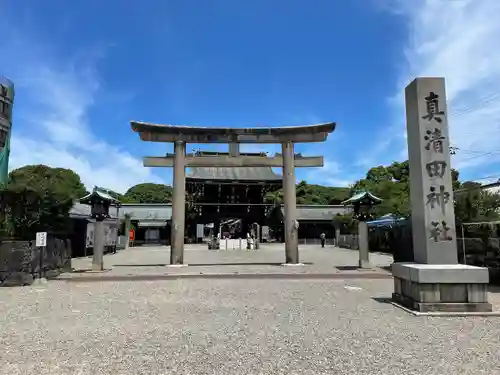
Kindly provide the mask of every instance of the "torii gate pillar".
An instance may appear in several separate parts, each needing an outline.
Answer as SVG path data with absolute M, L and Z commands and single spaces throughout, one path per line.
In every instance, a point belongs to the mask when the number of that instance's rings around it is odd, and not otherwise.
M 299 264 L 298 238 L 298 222 L 296 219 L 296 185 L 294 159 L 294 144 L 291 142 L 286 142 L 282 144 L 283 164 L 283 180 L 284 202 L 284 214 L 286 264 Z
M 185 202 L 186 180 L 185 164 L 186 144 L 182 141 L 176 141 L 174 148 L 173 189 L 172 204 L 171 237 L 170 265 L 178 265 L 183 264 L 184 244 L 185 222 Z

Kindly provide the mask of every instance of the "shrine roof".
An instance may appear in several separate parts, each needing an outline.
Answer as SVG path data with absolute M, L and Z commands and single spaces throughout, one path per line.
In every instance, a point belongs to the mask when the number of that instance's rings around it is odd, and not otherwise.
M 187 177 L 188 179 L 197 180 L 204 180 L 247 181 L 278 181 L 282 179 L 282 176 L 278 175 L 269 167 L 254 167 L 256 168 L 244 167 L 221 168 L 213 167 L 212 168 L 206 167 L 193 167 L 189 169 Z
M 91 214 L 91 206 L 87 204 L 81 203 L 79 201 L 75 201 L 72 207 L 69 212 L 69 216 L 72 218 L 77 218 L 75 219 L 83 218 L 87 219 L 90 218 Z M 112 207 L 114 208 L 110 208 L 109 213 L 109 218 L 112 219 L 116 219 L 117 217 L 116 212 L 116 208 Z
M 215 167 L 192 167 L 188 169 L 187 178 L 195 180 L 213 180 L 236 181 L 278 181 L 282 179 L 282 176 L 275 174 L 271 167 L 233 167 L 229 168 Z M 212 156 L 217 155 L 224 156 L 228 156 L 229 152 L 219 151 L 203 151 L 201 150 L 196 152 L 197 155 L 202 156 Z M 260 156 L 265 157 L 268 155 L 264 152 L 240 152 L 239 155 L 246 156 Z
M 349 211 L 349 208 L 342 205 L 303 205 L 297 204 L 297 221 L 315 221 L 319 222 L 326 221 L 333 221 L 333 218 L 338 214 L 343 214 Z M 284 208 L 282 205 L 281 210 L 283 216 L 284 214 Z
M 364 199 L 367 199 L 372 201 L 376 204 L 381 203 L 382 199 L 374 195 L 368 191 L 362 191 L 357 193 L 348 199 L 341 203 L 345 205 L 353 204 L 359 202 Z
M 334 122 L 312 125 L 295 126 L 273 127 L 242 127 L 238 128 L 232 127 L 204 127 L 194 126 L 164 125 L 135 121 L 131 121 L 132 130 L 139 133 L 142 140 L 146 141 L 165 142 L 181 141 L 195 143 L 226 143 L 230 142 L 249 143 L 279 143 L 283 141 L 302 142 L 320 142 L 326 140 L 327 135 L 335 130 L 336 125 Z
M 115 205 L 120 203 L 120 202 L 109 194 L 105 192 L 100 190 L 96 187 L 92 192 L 81 198 L 80 197 L 80 202 L 84 204 L 89 204 L 90 201 L 94 198 L 98 198 L 102 200 L 107 201 L 111 204 Z

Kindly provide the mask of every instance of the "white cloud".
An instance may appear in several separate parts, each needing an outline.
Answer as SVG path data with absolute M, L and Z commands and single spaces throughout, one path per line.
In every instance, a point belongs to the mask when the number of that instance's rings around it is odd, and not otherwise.
M 353 184 L 355 180 L 354 178 L 349 179 L 347 178 L 353 176 L 347 176 L 342 170 L 341 164 L 329 158 L 324 158 L 324 166 L 321 168 L 312 168 L 308 171 L 307 176 L 307 182 L 312 184 L 316 184 L 339 187 L 347 187 Z
M 443 76 L 446 80 L 451 144 L 461 149 L 453 159 L 453 166 L 459 169 L 466 175 L 470 173 L 469 168 L 489 165 L 500 161 L 500 153 L 494 152 L 500 149 L 500 93 L 498 87 L 500 80 L 500 24 L 497 19 L 500 12 L 500 0 L 423 0 L 419 1 L 396 0 L 391 1 L 392 11 L 408 20 L 408 35 L 404 53 L 404 68 L 400 73 L 395 94 L 391 101 L 395 115 L 393 129 L 395 134 L 389 143 L 385 138 L 376 146 L 370 161 L 383 158 L 387 155 L 396 159 L 406 156 L 406 146 L 404 118 L 404 88 L 415 76 Z M 386 154 L 389 146 L 393 147 L 395 153 Z M 468 150 L 483 152 L 483 157 L 477 152 L 472 154 Z
M 72 169 L 79 174 L 87 188 L 97 185 L 123 192 L 133 185 L 142 182 L 162 182 L 159 178 L 152 174 L 150 169 L 144 168 L 141 160 L 118 146 L 108 142 L 98 136 L 89 124 L 89 111 L 95 103 L 96 97 L 104 94 L 99 77 L 92 63 L 76 63 L 70 60 L 58 60 L 56 55 L 49 56 L 41 52 L 40 43 L 14 34 L 3 38 L 0 47 L 3 56 L 9 56 L 9 60 L 2 61 L 6 74 L 16 83 L 17 93 L 15 101 L 10 167 L 12 169 L 28 164 L 41 164 Z M 127 124 L 123 124 L 124 131 L 128 130 Z

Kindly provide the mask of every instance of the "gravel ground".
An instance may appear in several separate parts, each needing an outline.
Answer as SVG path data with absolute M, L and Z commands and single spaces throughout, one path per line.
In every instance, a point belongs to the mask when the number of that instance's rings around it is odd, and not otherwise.
M 432 318 L 414 317 L 385 302 L 392 292 L 392 280 L 309 281 L 283 280 L 200 280 L 193 279 L 149 282 L 114 282 L 72 283 L 51 280 L 45 287 L 0 288 L 0 374 L 94 374 L 357 374 L 419 374 L 500 374 L 500 318 Z

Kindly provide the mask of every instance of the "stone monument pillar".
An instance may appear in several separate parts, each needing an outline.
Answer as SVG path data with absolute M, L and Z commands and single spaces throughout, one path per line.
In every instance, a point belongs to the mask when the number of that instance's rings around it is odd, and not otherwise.
M 420 312 L 440 311 L 471 312 L 469 311 L 484 312 L 491 311 L 492 307 L 487 301 L 488 269 L 458 264 L 452 182 L 449 147 L 448 114 L 447 110 L 444 78 L 417 78 L 407 86 L 405 91 L 408 152 L 409 156 L 413 246 L 415 263 L 393 263 L 394 289 L 393 300 Z

